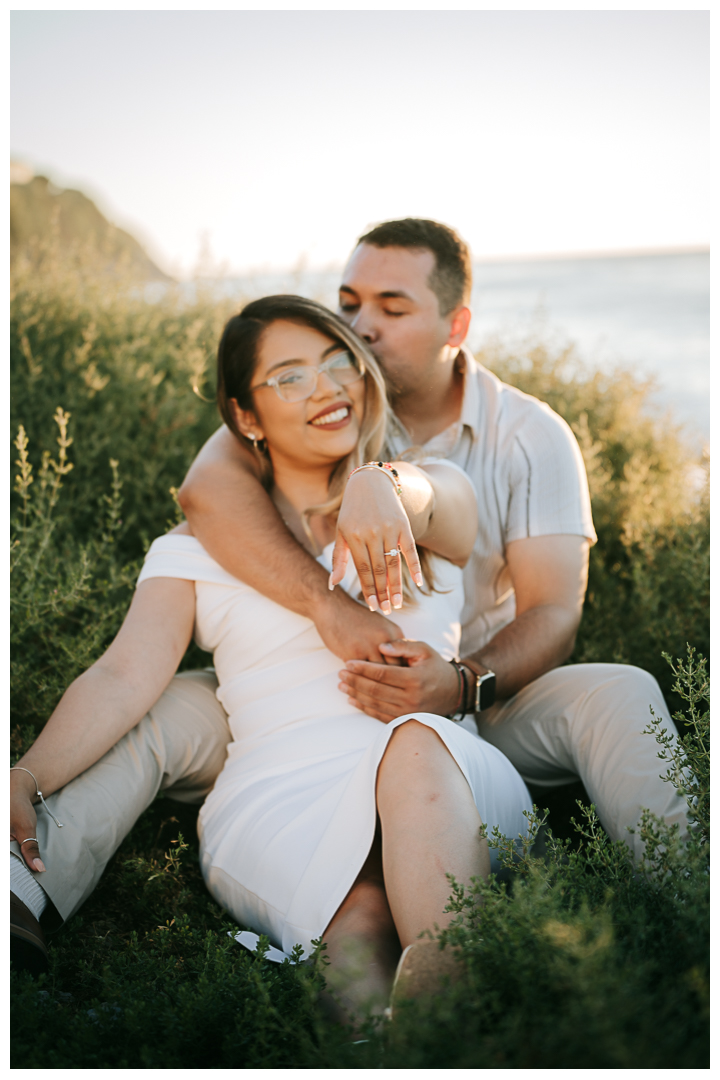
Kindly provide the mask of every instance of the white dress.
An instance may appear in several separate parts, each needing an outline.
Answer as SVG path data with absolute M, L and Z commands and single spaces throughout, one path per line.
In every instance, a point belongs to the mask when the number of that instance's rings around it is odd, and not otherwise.
M 342 662 L 325 647 L 313 623 L 267 598 L 222 570 L 194 537 L 177 534 L 157 538 L 149 550 L 138 582 L 157 576 L 194 580 L 196 592 L 195 640 L 202 649 L 213 652 L 219 685 L 217 696 L 228 714 L 233 737 L 223 769 L 199 814 L 202 871 L 210 893 L 243 925 L 267 937 L 287 954 L 297 942 L 309 953 L 312 939 L 320 937 L 350 889 L 369 852 L 376 828 L 375 776 L 392 731 L 407 719 L 416 719 L 436 731 L 466 777 L 483 823 L 513 837 L 526 834 L 531 798 L 519 774 L 502 753 L 453 721 L 431 713 L 406 714 L 386 725 L 351 706 L 337 684 Z M 428 596 L 415 592 L 416 602 L 391 615 L 406 637 L 427 642 L 447 659 L 457 656 L 463 595 L 461 570 L 442 559 L 434 560 L 437 591 Z M 351 561 L 342 586 L 355 597 L 360 587 Z M 318 560 L 330 571 L 332 544 Z

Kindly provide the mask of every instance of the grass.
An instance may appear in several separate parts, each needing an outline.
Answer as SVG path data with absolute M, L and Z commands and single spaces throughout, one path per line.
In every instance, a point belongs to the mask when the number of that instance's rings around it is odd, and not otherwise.
M 469 975 L 462 991 L 447 990 L 429 1018 L 417 1007 L 401 1010 L 390 1031 L 368 1024 L 365 1042 L 352 1046 L 343 1032 L 325 1025 L 315 1005 L 324 970 L 320 954 L 312 965 L 279 966 L 245 951 L 228 936 L 234 925 L 206 894 L 197 863 L 196 810 L 160 797 L 126 838 L 90 901 L 51 941 L 51 973 L 38 982 L 12 974 L 14 1068 L 707 1068 L 708 1023 L 709 688 L 701 655 L 708 656 L 708 508 L 700 462 L 675 427 L 647 410 L 647 387 L 626 372 L 602 373 L 585 368 L 574 352 L 534 337 L 519 348 L 489 345 L 480 358 L 507 380 L 548 401 L 574 428 L 587 463 L 599 542 L 592 552 L 588 599 L 573 661 L 609 660 L 640 664 L 657 677 L 685 736 L 683 755 L 696 786 L 686 792 L 698 824 L 689 847 L 649 817 L 643 825 L 650 852 L 645 866 L 633 869 L 625 846 L 607 841 L 579 785 L 534 794 L 550 816 L 543 843 L 514 862 L 510 882 L 479 883 L 469 894 L 455 893 L 456 926 L 446 935 L 465 953 Z M 213 351 L 228 308 L 199 293 L 191 302 L 171 290 L 151 303 L 132 283 L 95 274 L 87 254 L 49 249 L 14 267 L 11 328 L 13 467 L 11 618 L 11 755 L 15 761 L 36 735 L 68 683 L 101 653 L 116 631 L 129 600 L 144 550 L 177 514 L 172 496 L 197 448 L 218 423 L 211 399 Z M 208 659 L 191 648 L 183 666 L 203 666 Z M 677 784 L 688 782 L 670 759 L 666 766 Z

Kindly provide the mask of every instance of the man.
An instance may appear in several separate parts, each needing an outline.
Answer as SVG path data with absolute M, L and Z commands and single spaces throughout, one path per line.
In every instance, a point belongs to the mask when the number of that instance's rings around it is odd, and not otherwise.
M 386 375 L 395 416 L 388 437 L 388 456 L 397 457 L 419 446 L 425 455 L 446 457 L 464 467 L 477 489 L 480 527 L 473 557 L 465 571 L 462 654 L 477 732 L 505 752 L 527 781 L 537 786 L 555 786 L 581 778 L 610 837 L 627 841 L 637 857 L 643 852 L 639 836 L 630 833 L 645 806 L 663 818 L 685 825 L 683 802 L 661 778 L 655 739 L 643 733 L 652 709 L 672 726 L 656 680 L 638 668 L 612 664 L 562 665 L 572 653 L 586 587 L 589 544 L 595 542 L 585 471 L 578 445 L 567 424 L 548 407 L 501 382 L 477 364 L 463 346 L 470 322 L 471 265 L 467 247 L 451 229 L 430 220 L 407 219 L 382 224 L 361 237 L 342 275 L 339 311 L 372 348 Z M 293 541 L 252 472 L 244 452 L 228 432 L 220 431 L 202 449 L 179 495 L 195 533 L 213 556 L 237 577 L 314 620 L 326 644 L 347 662 L 340 683 L 356 705 L 382 720 L 419 709 L 451 715 L 459 700 L 455 669 L 419 643 L 401 641 L 390 619 L 394 595 L 383 566 L 370 567 L 343 520 L 339 528 L 355 560 L 369 607 L 383 611 L 371 614 L 343 594 L 327 594 L 325 573 Z
M 661 779 L 655 741 L 643 733 L 651 707 L 673 729 L 657 683 L 638 668 L 608 664 L 561 666 L 572 652 L 586 586 L 588 547 L 595 539 L 583 462 L 570 428 L 548 407 L 506 385 L 480 367 L 462 347 L 469 327 L 470 259 L 466 246 L 449 228 L 430 221 L 411 219 L 383 224 L 361 238 L 342 276 L 340 312 L 371 347 L 385 371 L 395 415 L 388 438 L 388 457 L 396 457 L 416 445 L 427 455 L 448 457 L 466 470 L 477 488 L 480 526 L 475 552 L 465 574 L 462 657 L 469 715 L 463 723 L 503 750 L 530 784 L 552 786 L 582 779 L 609 834 L 642 853 L 638 836 L 629 834 L 644 807 L 684 826 L 683 803 Z M 459 705 L 456 669 L 419 643 L 404 641 L 389 616 L 398 604 L 398 581 L 389 581 L 385 565 L 369 566 L 355 540 L 352 521 L 341 521 L 342 536 L 359 569 L 367 608 L 339 590 L 329 591 L 326 571 L 293 539 L 257 478 L 254 459 L 224 427 L 202 448 L 179 494 L 193 531 L 213 557 L 231 573 L 287 607 L 313 619 L 326 645 L 345 662 L 341 685 L 359 707 L 382 720 L 419 709 L 449 715 Z M 88 896 L 124 835 L 161 788 L 180 800 L 201 802 L 224 762 L 229 733 L 209 671 L 177 676 L 147 716 L 97 764 L 50 798 L 49 805 L 64 827 L 61 834 L 41 809 L 37 819 L 37 844 L 11 845 L 11 886 L 16 898 L 11 920 L 18 957 L 42 969 L 45 947 L 38 920 L 51 929 L 73 913 Z M 13 783 L 31 785 L 29 777 L 13 772 Z

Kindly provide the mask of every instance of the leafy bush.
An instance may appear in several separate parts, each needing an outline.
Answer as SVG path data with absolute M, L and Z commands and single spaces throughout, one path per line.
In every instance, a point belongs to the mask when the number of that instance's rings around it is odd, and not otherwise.
M 110 458 L 117 460 L 120 476 L 124 481 L 122 526 L 114 538 L 121 557 L 136 558 L 143 553 L 143 542 L 162 532 L 173 505 L 168 490 L 179 485 L 200 444 L 219 426 L 215 407 L 197 396 L 194 386 L 202 393 L 208 370 L 212 371 L 217 344 L 229 305 L 211 302 L 201 294 L 193 300 L 176 289 L 167 289 L 156 302 L 148 302 L 142 289 L 129 280 L 100 274 L 92 255 L 81 251 L 64 256 L 49 246 L 39 267 L 22 261 L 14 272 L 11 305 L 11 423 L 14 436 L 21 423 L 28 437 L 31 454 L 51 447 L 51 419 L 58 406 L 71 415 L 74 441 L 81 452 L 75 456 L 72 476 L 67 476 L 56 536 L 71 534 L 82 541 L 96 529 L 98 510 L 110 484 Z M 203 396 L 213 398 L 212 385 Z
M 647 413 L 647 387 L 627 373 L 590 372 L 570 351 L 535 340 L 518 350 L 489 345 L 479 358 L 504 378 L 548 401 L 575 429 L 587 463 L 599 542 L 593 550 L 585 615 L 573 660 L 629 661 L 653 671 L 674 707 L 687 705 L 683 745 L 673 749 L 656 724 L 671 781 L 685 792 L 697 825 L 689 846 L 647 815 L 642 825 L 649 855 L 636 874 L 623 844 L 610 844 L 589 807 L 579 828 L 561 840 L 566 822 L 552 816 L 544 850 L 525 851 L 509 884 L 482 883 L 453 895 L 456 924 L 446 937 L 463 950 L 469 970 L 466 984 L 437 1001 L 431 1024 L 417 1006 L 400 1010 L 389 1032 L 368 1025 L 367 1042 L 351 1046 L 342 1032 L 323 1025 L 314 1006 L 323 967 L 279 966 L 245 952 L 226 935 L 233 925 L 207 895 L 197 866 L 196 811 L 161 798 L 137 823 L 82 912 L 51 940 L 51 971 L 40 983 L 13 974 L 14 1067 L 117 1068 L 706 1067 L 709 808 L 709 726 L 706 670 L 693 653 L 669 674 L 660 654 L 685 655 L 685 642 L 708 654 L 708 499 L 697 486 L 698 463 L 675 428 Z M 117 630 L 130 598 L 144 549 L 176 513 L 172 497 L 199 445 L 217 426 L 216 412 L 192 390 L 213 397 L 207 373 L 229 305 L 171 290 L 149 299 L 128 281 L 100 276 L 82 253 L 47 249 L 35 267 L 15 266 L 11 315 L 13 470 L 11 613 L 11 749 L 16 758 L 32 741 L 69 682 L 101 653 Z M 191 649 L 184 664 L 199 664 Z

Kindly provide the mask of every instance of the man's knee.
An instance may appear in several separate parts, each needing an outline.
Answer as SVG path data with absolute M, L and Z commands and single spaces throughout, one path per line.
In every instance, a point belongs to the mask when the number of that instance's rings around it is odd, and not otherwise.
M 656 678 L 645 670 L 633 665 L 609 664 L 597 666 L 603 668 L 593 687 L 593 692 L 603 694 L 611 699 L 614 709 L 622 710 L 626 715 L 628 711 L 637 712 L 648 724 L 651 719 L 650 708 L 663 720 L 672 721 L 661 690 Z
M 611 669 L 612 677 L 631 688 L 637 687 L 642 691 L 650 690 L 655 693 L 659 693 L 660 689 L 655 677 L 645 670 L 634 665 L 626 664 L 612 664 L 606 666 Z
M 157 724 L 175 730 L 182 728 L 192 732 L 202 732 L 204 736 L 227 742 L 230 738 L 226 714 L 216 696 L 217 680 L 214 671 L 192 671 L 179 673 L 171 680 L 163 693 L 149 710 L 147 715 Z
M 145 718 L 161 740 L 165 762 L 164 777 L 161 786 L 171 797 L 179 801 L 196 802 L 202 800 L 212 787 L 225 761 L 231 736 L 226 715 L 216 696 L 217 680 L 214 671 L 194 671 L 177 674 Z M 138 728 L 138 736 L 142 737 L 142 721 Z

